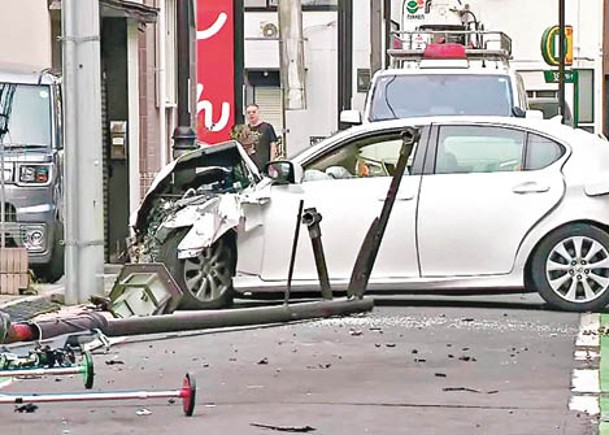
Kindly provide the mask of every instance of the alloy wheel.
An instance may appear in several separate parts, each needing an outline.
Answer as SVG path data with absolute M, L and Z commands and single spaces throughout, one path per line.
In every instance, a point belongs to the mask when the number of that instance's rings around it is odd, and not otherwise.
M 184 263 L 183 275 L 187 290 L 197 299 L 201 301 L 214 301 L 218 299 L 230 289 L 232 282 L 230 258 L 223 254 L 224 248 L 224 241 L 221 240 L 211 247 L 207 248 L 197 257 L 186 259 Z
M 566 301 L 579 304 L 592 301 L 605 293 L 609 286 L 609 252 L 603 244 L 591 237 L 585 236 L 575 236 L 566 238 L 560 241 L 552 248 L 547 257 L 545 268 L 547 281 L 550 287 L 555 294 Z

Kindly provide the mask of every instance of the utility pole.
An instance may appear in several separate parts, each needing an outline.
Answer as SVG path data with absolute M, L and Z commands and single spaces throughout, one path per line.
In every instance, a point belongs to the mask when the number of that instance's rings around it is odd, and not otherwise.
M 606 78 L 609 73 L 609 0 L 604 0 L 603 14 L 603 28 L 602 35 L 603 33 L 602 51 L 603 55 L 602 72 L 602 76 L 604 81 L 602 89 L 602 98 L 604 102 L 608 101 L 607 95 L 609 91 Z M 607 104 L 603 104 L 603 109 L 601 113 L 603 121 L 602 124 L 602 131 L 606 137 L 609 135 L 609 126 L 607 122 L 609 115 Z
M 173 158 L 175 159 L 187 152 L 196 148 L 195 142 L 196 138 L 196 134 L 191 125 L 190 104 L 190 79 L 191 59 L 190 55 L 191 51 L 191 23 L 194 18 L 191 14 L 191 0 L 177 0 L 176 6 L 177 8 L 176 18 L 177 32 L 177 93 L 178 97 L 177 106 L 178 124 L 173 133 L 174 144 L 173 147 Z
M 352 85 L 353 42 L 353 4 L 352 0 L 338 0 L 338 60 L 338 89 L 337 108 L 339 114 L 343 110 L 351 109 Z M 349 127 L 339 122 L 338 129 L 343 129 Z
M 235 124 L 240 124 L 244 123 L 244 109 L 243 105 L 244 91 L 244 9 L 244 0 L 234 0 L 234 76 L 234 108 Z
M 563 124 L 567 123 L 566 122 L 565 116 L 566 112 L 565 91 L 565 58 L 566 54 L 565 45 L 566 42 L 565 37 L 565 0 L 559 0 L 559 59 L 559 95 L 558 93 L 560 116 Z
M 280 35 L 280 68 L 281 82 L 283 93 L 283 98 L 284 110 L 302 110 L 306 108 L 304 52 L 302 21 L 302 13 L 301 0 L 283 0 L 279 2 L 278 10 Z
M 65 114 L 65 206 L 66 304 L 84 303 L 93 295 L 103 294 L 104 248 L 102 141 L 99 0 L 62 0 L 62 19 L 63 63 Z
M 383 31 L 383 4 L 384 0 L 370 0 L 370 75 L 372 76 L 379 70 L 383 68 L 384 56 L 382 55 L 383 51 L 383 37 L 382 39 Z

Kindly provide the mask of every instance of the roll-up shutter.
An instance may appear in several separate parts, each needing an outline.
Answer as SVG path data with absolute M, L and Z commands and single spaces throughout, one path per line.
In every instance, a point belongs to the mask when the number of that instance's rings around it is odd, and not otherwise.
M 283 137 L 283 116 L 282 93 L 279 87 L 258 86 L 254 88 L 254 102 L 260 107 L 261 117 L 263 120 L 271 124 L 274 128 L 278 137 Z

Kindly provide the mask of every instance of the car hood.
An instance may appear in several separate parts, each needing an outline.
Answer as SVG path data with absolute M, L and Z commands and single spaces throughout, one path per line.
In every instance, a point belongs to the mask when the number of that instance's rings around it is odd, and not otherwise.
M 148 190 L 139 208 L 131 215 L 130 224 L 137 236 L 145 231 L 150 221 L 154 217 L 152 212 L 156 202 L 160 198 L 173 198 L 177 199 L 187 196 L 191 191 L 193 196 L 203 193 L 211 197 L 226 193 L 237 193 L 261 180 L 261 176 L 256 166 L 239 143 L 235 141 L 228 141 L 212 146 L 203 145 L 199 148 L 184 154 L 166 166 L 158 173 Z

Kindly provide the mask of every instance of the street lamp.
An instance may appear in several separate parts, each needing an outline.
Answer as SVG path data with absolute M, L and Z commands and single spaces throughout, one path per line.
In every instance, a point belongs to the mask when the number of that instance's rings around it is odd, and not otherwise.
M 196 138 L 196 134 L 191 126 L 191 122 L 189 106 L 190 80 L 190 76 L 191 28 L 191 0 L 177 0 L 177 15 L 176 19 L 177 29 L 177 48 L 178 60 L 177 65 L 178 123 L 173 133 L 173 158 L 175 159 L 187 152 L 196 148 L 195 142 Z

